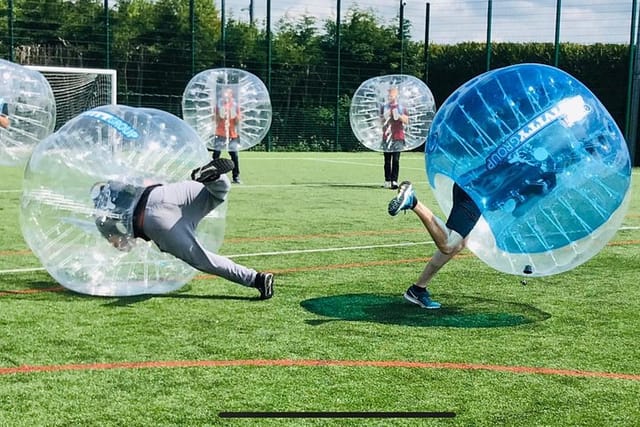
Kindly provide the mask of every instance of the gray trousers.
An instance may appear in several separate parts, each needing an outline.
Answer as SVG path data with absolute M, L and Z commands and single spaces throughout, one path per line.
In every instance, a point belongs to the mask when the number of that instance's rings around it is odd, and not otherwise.
M 161 251 L 169 253 L 201 271 L 219 276 L 233 282 L 250 287 L 254 286 L 257 271 L 237 264 L 228 258 L 211 252 L 202 246 L 196 237 L 195 231 L 198 224 L 206 215 L 225 200 L 230 188 L 228 176 L 224 175 L 219 180 L 205 184 L 194 181 L 187 181 L 169 184 L 154 188 L 149 195 L 144 214 L 143 231 L 151 240 L 155 242 Z

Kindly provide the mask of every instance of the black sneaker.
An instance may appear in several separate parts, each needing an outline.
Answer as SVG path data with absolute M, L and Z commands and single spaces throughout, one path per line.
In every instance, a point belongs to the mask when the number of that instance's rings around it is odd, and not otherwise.
M 256 277 L 254 286 L 259 290 L 260 294 L 260 299 L 264 300 L 273 297 L 273 287 L 274 277 L 272 273 L 258 273 Z
M 220 178 L 220 176 L 233 170 L 234 166 L 234 162 L 229 159 L 219 158 L 211 161 L 207 164 L 201 167 L 194 169 L 191 173 L 191 179 L 202 183 L 206 183 L 214 181 Z
M 407 289 L 407 290 L 403 296 L 406 300 L 426 309 L 439 309 L 441 306 L 441 304 L 437 302 L 432 300 L 429 293 L 426 289 L 422 290 L 413 285 Z

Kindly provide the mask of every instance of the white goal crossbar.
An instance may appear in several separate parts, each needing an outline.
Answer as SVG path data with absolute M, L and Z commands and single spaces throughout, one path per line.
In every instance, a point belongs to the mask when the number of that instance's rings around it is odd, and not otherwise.
M 53 92 L 56 103 L 56 129 L 81 112 L 106 104 L 117 104 L 117 75 L 116 70 L 110 69 L 63 67 L 32 65 L 26 65 L 27 68 L 40 72 L 48 81 Z
M 110 80 L 111 94 L 110 104 L 117 104 L 117 74 L 116 70 L 112 69 L 85 68 L 73 67 L 60 67 L 50 66 L 28 65 L 25 67 L 39 71 L 46 75 L 48 73 L 69 73 L 86 74 L 102 74 L 111 76 Z

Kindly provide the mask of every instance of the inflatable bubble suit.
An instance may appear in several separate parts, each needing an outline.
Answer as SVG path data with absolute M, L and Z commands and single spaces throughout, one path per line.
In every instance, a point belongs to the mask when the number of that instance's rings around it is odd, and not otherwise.
M 55 125 L 56 113 L 55 99 L 49 83 L 41 73 L 11 62 L 0 59 L 0 115 L 4 110 L 9 121 L 6 128 L 0 124 L 0 165 L 5 166 L 24 165 L 35 145 L 52 133 Z
M 473 79 L 454 92 L 441 107 L 434 120 L 426 146 L 426 168 L 429 182 L 443 211 L 448 213 L 452 207 L 451 192 L 453 181 L 464 188 L 481 210 L 482 217 L 470 235 L 468 247 L 489 266 L 506 273 L 537 276 L 550 275 L 567 271 L 585 262 L 599 252 L 618 229 L 626 212 L 629 197 L 631 168 L 629 155 L 624 138 L 611 116 L 597 98 L 578 80 L 557 68 L 536 64 L 520 64 L 488 72 Z
M 270 128 L 272 117 L 271 103 L 267 88 L 257 76 L 242 70 L 230 68 L 217 68 L 203 71 L 193 77 L 187 85 L 183 94 L 182 109 L 184 120 L 191 125 L 205 142 L 209 150 L 228 151 L 239 151 L 249 149 L 262 141 Z
M 178 289 L 195 276 L 196 270 L 171 255 L 162 252 L 152 243 L 138 238 L 129 252 L 116 249 L 99 233 L 95 219 L 100 213 L 91 193 L 95 183 L 115 181 L 136 186 L 145 186 L 154 183 L 171 183 L 189 179 L 190 171 L 208 161 L 209 156 L 202 141 L 191 127 L 174 115 L 159 110 L 118 105 L 106 105 L 81 113 L 36 146 L 25 168 L 20 214 L 20 223 L 25 241 L 52 277 L 67 289 L 85 294 L 104 296 L 123 296 L 164 293 Z M 209 250 L 216 251 L 222 243 L 226 210 L 225 202 L 202 220 L 197 229 L 198 237 Z
M 387 75 L 369 79 L 362 83 L 354 94 L 350 108 L 350 122 L 352 130 L 359 141 L 368 148 L 375 151 L 388 152 L 408 151 L 424 144 L 435 113 L 435 100 L 428 86 L 420 80 L 412 76 L 406 75 Z M 402 119 L 403 115 L 407 119 L 405 124 Z M 400 139 L 404 132 L 404 140 Z

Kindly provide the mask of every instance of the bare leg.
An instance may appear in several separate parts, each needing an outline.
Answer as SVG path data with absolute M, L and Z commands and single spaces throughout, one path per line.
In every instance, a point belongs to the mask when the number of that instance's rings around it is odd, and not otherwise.
M 431 280 L 444 265 L 455 256 L 451 254 L 444 254 L 439 250 L 437 250 L 432 257 L 428 262 L 425 267 L 423 271 L 416 282 L 415 285 L 421 288 L 427 288 Z
M 456 255 L 464 246 L 464 240 L 460 234 L 447 228 L 445 224 L 427 207 L 425 205 L 418 201 L 413 210 L 419 218 L 431 236 L 439 250 L 444 254 Z
M 417 287 L 426 288 L 433 277 L 437 274 L 440 269 L 465 247 L 466 240 L 458 233 L 447 228 L 445 224 L 427 207 L 418 201 L 413 210 L 419 218 L 431 236 L 438 249 L 429 261 L 415 284 Z

